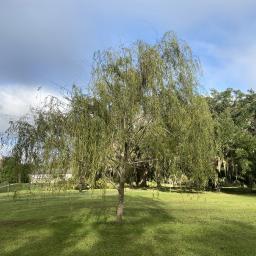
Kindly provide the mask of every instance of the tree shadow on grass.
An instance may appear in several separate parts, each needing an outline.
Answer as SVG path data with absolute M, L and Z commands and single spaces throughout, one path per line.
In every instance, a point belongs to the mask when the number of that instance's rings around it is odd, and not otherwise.
M 12 237 L 6 238 L 17 243 L 14 249 L 3 251 L 0 255 L 16 255 L 20 256 L 43 255 L 51 256 L 60 255 L 143 255 L 144 245 L 149 250 L 153 250 L 154 246 L 150 246 L 147 240 L 143 243 L 143 236 L 157 225 L 159 225 L 175 220 L 162 207 L 159 201 L 144 197 L 134 197 L 126 196 L 126 200 L 125 219 L 123 224 L 117 224 L 115 221 L 115 212 L 117 199 L 116 196 L 108 196 L 103 200 L 93 200 L 87 199 L 84 208 L 78 207 L 77 213 L 73 211 L 71 216 L 66 213 L 63 215 L 55 215 L 42 219 L 33 219 L 25 221 L 11 221 L 2 222 L 5 226 L 4 230 L 12 232 Z M 23 235 L 29 238 L 21 242 Z
M 162 202 L 145 197 L 137 196 L 136 198 L 128 196 L 126 196 L 126 204 L 124 222 L 121 224 L 116 223 L 115 218 L 104 219 L 105 212 L 98 209 L 91 209 L 90 216 L 89 218 L 99 218 L 96 222 L 92 222 L 92 228 L 96 233 L 98 238 L 96 243 L 84 254 L 84 251 L 80 249 L 74 251 L 74 255 L 91 255 L 97 256 L 110 255 L 157 255 L 158 246 L 155 243 L 154 238 L 157 234 L 155 232 L 155 228 L 175 221 L 175 219 L 163 206 Z M 167 247 L 165 251 L 163 248 L 159 252 L 168 254 L 169 252 Z M 113 207 L 111 212 L 113 217 L 115 213 L 115 207 Z
M 87 255 L 100 256 L 104 255 L 127 256 L 146 255 L 144 256 L 157 255 L 192 255 L 197 256 L 220 255 L 240 255 L 256 256 L 256 250 L 254 245 L 256 237 L 256 230 L 255 226 L 239 221 L 229 220 L 225 218 L 208 222 L 202 218 L 194 221 L 176 218 L 170 214 L 171 212 L 162 201 L 153 200 L 143 197 L 139 197 L 129 202 L 129 196 L 125 213 L 126 215 L 125 221 L 121 226 L 112 221 L 102 222 L 93 222 L 92 226 L 97 234 L 98 239 L 86 253 L 82 249 L 74 250 L 75 255 Z M 96 216 L 100 213 L 92 209 L 91 216 Z
M 239 195 L 252 196 L 256 196 L 256 192 L 255 191 L 251 191 L 251 189 L 250 188 L 234 187 L 222 187 L 221 190 L 221 192 L 228 194 Z
M 126 216 L 126 220 L 122 226 L 110 221 L 104 222 L 93 223 L 93 229 L 96 231 L 98 239 L 86 254 L 80 249 L 74 251 L 76 255 L 90 255 L 96 256 L 103 255 L 126 255 L 124 256 L 135 255 L 172 255 L 217 256 L 226 255 L 232 256 L 236 255 L 255 256 L 256 252 L 255 244 L 256 238 L 256 227 L 244 221 L 237 221 L 223 217 L 209 221 L 202 218 L 197 220 L 194 215 L 195 221 L 179 219 L 179 216 L 172 215 L 164 203 L 160 201 L 154 201 L 144 197 L 138 197 L 137 199 L 127 203 Z M 94 209 L 90 214 L 95 215 Z
M 12 232 L 12 237 L 8 237 L 12 242 L 9 241 L 8 243 L 15 243 L 15 249 L 7 249 L 1 252 L 0 255 L 26 256 L 37 255 L 47 255 L 51 256 L 56 255 L 62 255 L 65 249 L 73 245 L 72 240 L 68 238 L 77 231 L 76 230 L 80 227 L 80 223 L 73 220 L 69 218 L 60 216 L 53 218 L 50 222 L 44 221 L 31 220 L 30 222 L 17 222 L 13 224 L 15 222 L 4 223 L 12 228 L 15 228 L 15 233 Z M 6 231 L 8 231 L 8 227 L 6 227 Z
M 193 218 L 189 219 L 189 212 L 187 212 L 188 219 L 173 213 L 174 210 L 169 210 L 165 202 L 158 200 L 153 200 L 147 197 L 136 196 L 138 197 L 126 195 L 125 219 L 123 224 L 117 224 L 115 220 L 116 196 L 106 196 L 105 200 L 92 200 L 88 199 L 84 200 L 84 205 L 81 205 L 81 201 L 74 202 L 74 207 L 75 211 L 69 212 L 67 208 L 65 214 L 58 213 L 41 220 L 28 222 L 5 223 L 6 225 L 15 225 L 15 233 L 13 233 L 13 242 L 17 243 L 22 235 L 26 235 L 30 239 L 17 245 L 15 249 L 0 253 L 0 255 L 30 256 L 35 255 L 39 256 L 41 255 L 54 256 L 59 255 L 72 256 L 74 255 L 85 256 L 106 256 L 167 255 L 192 255 L 197 256 L 220 255 L 241 255 L 256 256 L 256 250 L 255 248 L 256 230 L 255 226 L 239 221 L 229 220 L 226 218 L 213 220 L 208 222 L 202 218 L 198 219 L 195 218 L 195 213 L 191 212 Z M 10 226 L 10 231 L 14 227 Z M 49 232 L 44 233 L 45 229 Z

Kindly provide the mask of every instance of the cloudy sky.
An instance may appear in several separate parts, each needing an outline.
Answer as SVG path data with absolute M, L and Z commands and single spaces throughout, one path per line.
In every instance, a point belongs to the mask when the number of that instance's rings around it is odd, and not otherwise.
M 128 0 L 110 0 L 106 1 L 88 0 L 0 0 L 0 132 L 6 128 L 10 119 L 15 119 L 26 113 L 31 105 L 39 104 L 46 95 L 53 94 L 61 95 L 63 88 L 69 88 L 74 84 L 85 87 L 90 77 L 90 69 L 93 52 L 97 50 L 131 43 L 138 39 L 142 39 L 148 42 L 158 41 L 165 31 L 175 31 L 180 39 L 187 41 L 201 61 L 203 69 L 203 76 L 200 82 L 207 92 L 208 88 L 224 89 L 230 86 L 245 91 L 251 88 L 256 89 L 256 39 L 255 35 L 256 27 L 256 0 Z

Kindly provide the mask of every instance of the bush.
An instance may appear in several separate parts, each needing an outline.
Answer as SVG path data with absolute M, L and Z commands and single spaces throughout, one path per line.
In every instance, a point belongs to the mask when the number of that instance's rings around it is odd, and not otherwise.
M 101 189 L 111 189 L 115 188 L 113 184 L 110 183 L 105 180 L 100 178 L 100 180 L 99 178 L 96 182 L 96 188 Z

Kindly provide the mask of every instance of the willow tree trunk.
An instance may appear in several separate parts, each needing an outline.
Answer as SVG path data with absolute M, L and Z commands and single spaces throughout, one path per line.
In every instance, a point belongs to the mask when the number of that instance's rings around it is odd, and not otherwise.
M 18 176 L 18 183 L 21 183 L 21 171 L 19 171 Z
M 125 179 L 128 169 L 128 144 L 126 141 L 124 144 L 124 156 L 123 169 L 121 172 L 120 178 L 119 180 L 118 195 L 118 199 L 117 216 L 117 221 L 118 223 L 122 223 L 124 211 L 124 191 Z
M 118 199 L 117 216 L 117 221 L 118 223 L 122 223 L 124 210 L 124 181 L 122 180 L 120 180 L 118 190 Z

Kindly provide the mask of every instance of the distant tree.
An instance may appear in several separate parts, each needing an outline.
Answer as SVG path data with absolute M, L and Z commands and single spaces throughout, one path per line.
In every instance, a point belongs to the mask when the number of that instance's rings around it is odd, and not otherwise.
M 241 91 L 230 88 L 222 92 L 219 92 L 215 90 L 212 91 L 211 95 L 208 99 L 209 104 L 215 123 L 215 138 L 218 160 L 218 168 L 219 172 L 222 171 L 221 175 L 231 182 L 235 180 L 239 180 L 248 184 L 252 185 L 252 177 L 256 177 L 255 169 L 256 167 L 255 149 L 256 143 L 255 130 L 256 104 L 255 106 L 256 98 L 256 94 L 252 90 L 247 93 L 242 93 Z
M 28 164 L 22 164 L 14 157 L 5 157 L 0 168 L 0 182 L 6 182 L 6 181 L 10 183 L 25 183 L 29 182 L 29 175 L 31 172 L 31 166 Z

